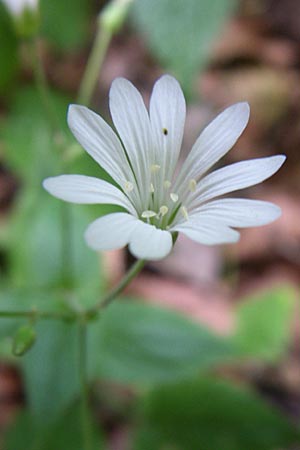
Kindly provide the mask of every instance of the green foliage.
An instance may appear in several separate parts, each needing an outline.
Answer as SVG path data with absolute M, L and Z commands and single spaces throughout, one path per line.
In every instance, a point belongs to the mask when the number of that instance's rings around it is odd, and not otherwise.
M 99 260 L 98 256 L 87 247 L 83 237 L 84 230 L 92 218 L 87 208 L 66 204 L 52 197 L 40 188 L 40 194 L 27 200 L 23 198 L 15 212 L 10 235 L 10 258 L 11 276 L 15 285 L 20 286 L 40 287 L 45 286 L 51 287 L 61 284 L 76 287 L 86 291 L 86 295 L 100 287 L 101 283 Z M 70 261 L 66 264 L 68 241 L 70 250 Z M 63 232 L 65 226 L 69 226 L 66 237 Z M 63 239 L 67 240 L 66 245 L 63 245 Z
M 99 260 L 96 254 L 88 249 L 83 238 L 84 229 L 92 219 L 107 211 L 108 206 L 95 208 L 70 205 L 52 197 L 42 189 L 42 180 L 48 176 L 64 172 L 62 165 L 63 155 L 53 136 L 53 132 L 36 89 L 29 87 L 17 92 L 11 107 L 11 113 L 2 124 L 0 133 L 4 143 L 6 161 L 12 170 L 20 176 L 22 193 L 18 198 L 9 226 L 9 237 L 7 244 L 9 251 L 10 275 L 15 286 L 39 287 L 70 283 L 68 279 L 72 278 L 72 283 L 78 287 L 77 297 L 85 296 L 85 305 L 89 304 L 93 301 L 101 283 Z M 68 99 L 52 91 L 51 98 L 58 122 L 62 127 L 62 131 L 67 145 L 74 145 L 74 140 L 67 128 L 66 115 Z M 101 176 L 102 172 L 98 165 L 84 155 L 88 166 L 80 168 L 82 173 L 98 172 Z M 65 265 L 68 241 L 71 249 L 71 266 Z M 75 171 L 81 163 L 80 155 L 73 164 Z
M 222 339 L 209 332 L 206 328 L 172 312 L 145 304 L 121 302 L 111 305 L 103 314 L 101 324 L 95 324 L 91 334 L 91 346 L 95 346 L 94 355 L 95 370 L 98 375 L 124 382 L 151 383 L 158 383 L 164 381 L 172 381 L 190 376 L 198 372 L 215 366 L 228 359 L 232 354 L 231 347 Z
M 26 187 L 32 186 L 40 190 L 41 186 L 41 182 L 46 176 L 58 172 L 61 165 L 62 154 L 59 151 L 54 141 L 50 123 L 45 113 L 44 107 L 39 97 L 38 91 L 32 87 L 27 87 L 16 92 L 11 106 L 10 115 L 1 123 L 0 135 L 4 143 L 4 152 L 6 164 L 26 183 Z M 68 102 L 67 98 L 52 91 L 51 97 L 57 118 L 58 123 L 62 126 L 64 132 L 68 133 L 66 121 L 66 114 Z
M 234 344 L 238 347 L 238 353 L 242 356 L 259 358 L 265 361 L 273 361 L 279 358 L 283 354 L 287 347 L 290 339 L 291 322 L 295 308 L 295 293 L 293 289 L 288 287 L 283 287 L 268 291 L 263 295 L 255 298 L 251 298 L 241 304 L 237 311 L 237 329 L 233 339 Z
M 84 45 L 86 41 L 90 14 L 91 1 L 83 0 L 54 0 L 40 0 L 40 8 L 42 24 L 42 34 L 53 44 L 59 49 L 64 50 L 71 50 Z
M 38 337 L 36 343 L 29 353 L 22 358 L 21 362 L 23 370 L 29 409 L 37 420 L 42 424 L 53 421 L 79 394 L 80 390 L 80 386 L 78 372 L 78 341 L 76 325 L 57 321 L 45 321 L 37 323 L 36 329 Z
M 144 416 L 144 425 L 137 438 L 134 448 L 146 450 L 160 450 L 164 448 L 180 450 L 273 450 L 277 448 L 285 448 L 299 441 L 300 432 L 291 426 L 285 418 L 266 404 L 257 396 L 249 391 L 212 377 L 208 379 L 203 379 L 159 387 L 152 391 L 142 402 L 142 412 Z
M 16 421 L 10 429 L 6 437 L 6 450 L 13 450 L 82 450 L 83 446 L 80 423 L 80 414 L 79 405 L 76 404 L 62 413 L 52 424 L 47 426 L 37 423 L 35 418 L 27 412 L 20 413 Z M 96 427 L 93 431 L 91 450 L 102 450 L 102 440 Z
M 191 83 L 196 72 L 203 68 L 209 57 L 212 41 L 232 12 L 236 3 L 236 0 L 140 0 L 134 3 L 134 20 L 139 30 L 145 38 L 153 53 L 164 66 L 164 68 L 174 73 L 181 82 L 188 93 L 191 89 Z
M 18 67 L 18 43 L 11 18 L 9 14 L 6 10 L 3 3 L 0 1 L 0 43 L 1 41 L 0 50 L 0 93 L 5 94 L 7 89 L 11 84 L 16 75 Z
M 19 289 L 2 285 L 0 295 L 0 310 L 12 312 L 17 311 L 28 311 L 36 309 L 40 311 L 53 311 L 64 310 L 65 306 L 62 294 L 57 292 L 44 291 L 30 288 L 23 287 Z M 28 323 L 28 319 L 19 317 L 19 318 L 13 317 L 15 318 L 0 318 L 0 339 L 14 336 L 20 326 Z

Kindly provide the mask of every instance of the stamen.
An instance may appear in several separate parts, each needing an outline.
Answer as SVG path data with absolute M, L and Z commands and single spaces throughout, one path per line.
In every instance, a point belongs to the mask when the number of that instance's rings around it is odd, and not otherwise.
M 162 205 L 159 210 L 160 213 L 162 217 L 167 214 L 169 209 L 166 205 Z
M 171 182 L 169 180 L 165 180 L 163 184 L 165 189 L 169 189 L 171 186 Z
M 168 135 L 168 131 L 167 128 L 163 128 L 162 130 L 164 135 Z
M 158 214 L 151 210 L 145 210 L 147 211 L 143 211 L 141 215 L 142 218 L 146 218 L 147 219 L 153 217 L 154 217 Z
M 161 166 L 157 164 L 153 164 L 150 169 L 152 173 L 156 173 L 160 170 Z
M 150 193 L 154 193 L 155 189 L 154 191 L 154 187 L 153 183 L 150 183 Z
M 189 216 L 188 217 L 188 212 L 185 206 L 182 206 L 180 209 L 181 212 L 185 219 L 188 220 Z
M 130 192 L 134 189 L 133 183 L 129 182 L 131 181 L 126 181 L 124 187 L 125 192 L 129 193 Z
M 170 196 L 171 200 L 175 203 L 177 202 L 179 197 L 178 194 L 172 192 L 171 194 L 170 192 Z
M 189 189 L 191 192 L 195 192 L 197 184 L 195 179 L 191 179 L 189 182 Z

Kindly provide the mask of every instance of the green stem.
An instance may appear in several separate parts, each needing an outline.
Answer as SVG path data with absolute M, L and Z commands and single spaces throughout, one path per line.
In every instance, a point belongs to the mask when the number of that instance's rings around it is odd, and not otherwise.
M 51 127 L 53 132 L 57 135 L 57 140 L 62 136 L 61 132 L 61 128 L 59 124 L 55 110 L 52 102 L 49 88 L 43 65 L 42 59 L 40 54 L 39 45 L 39 40 L 37 36 L 32 40 L 30 40 L 31 50 L 32 54 L 33 70 L 35 81 L 37 88 Z
M 133 278 L 137 276 L 144 266 L 146 261 L 144 260 L 137 260 L 117 285 L 100 300 L 100 302 L 95 305 L 86 312 L 87 317 L 91 317 L 97 314 L 98 311 L 103 309 L 107 307 L 125 288 L 132 280 Z
M 43 63 L 39 49 L 38 35 L 32 40 L 30 41 L 32 53 L 34 75 L 37 88 L 54 136 L 53 137 L 58 150 L 63 150 L 66 144 L 65 134 L 64 133 L 57 118 L 57 115 L 51 98 L 51 94 L 44 69 Z M 64 285 L 68 286 L 71 279 L 72 272 L 71 265 L 72 260 L 71 255 L 70 228 L 71 230 L 70 215 L 70 206 L 66 204 L 61 204 L 61 227 L 62 231 L 61 254 L 62 277 Z
M 90 104 L 91 100 L 98 78 L 100 70 L 102 65 L 110 42 L 112 37 L 112 32 L 106 28 L 100 25 L 99 20 L 98 21 L 98 28 L 97 33 L 87 65 L 79 90 L 78 103 L 83 104 L 88 106 Z
M 87 324 L 84 318 L 78 322 L 78 342 L 79 346 L 78 359 L 78 366 L 80 382 L 81 390 L 81 422 L 83 442 L 83 450 L 91 450 L 92 439 L 91 420 L 89 405 L 88 377 L 87 374 Z
M 71 208 L 72 206 L 66 203 L 62 203 L 60 206 L 61 208 L 60 215 L 62 235 L 61 236 L 61 266 L 62 282 L 64 286 L 68 288 L 72 280 L 73 269 L 72 264 L 73 259 L 72 256 L 72 239 L 71 216 Z
M 65 320 L 75 320 L 76 318 L 76 314 L 71 312 L 47 312 L 34 310 L 31 310 L 27 311 L 0 311 L 0 318 L 21 318 L 42 319 Z

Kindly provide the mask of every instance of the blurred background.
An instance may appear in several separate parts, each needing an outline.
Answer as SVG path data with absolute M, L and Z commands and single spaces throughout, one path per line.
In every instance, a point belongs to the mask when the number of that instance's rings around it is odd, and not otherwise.
M 41 182 L 45 177 L 67 172 L 108 177 L 77 145 L 66 125 L 67 105 L 82 100 L 82 80 L 96 35 L 100 39 L 103 61 L 89 105 L 109 122 L 108 91 L 114 77 L 127 77 L 140 90 L 147 104 L 155 80 L 164 73 L 170 73 L 180 81 L 188 103 L 187 118 L 182 155 L 184 159 L 201 130 L 222 109 L 236 101 L 249 101 L 251 108 L 250 122 L 239 141 L 222 163 L 283 153 L 287 155 L 287 161 L 279 173 L 263 184 L 243 192 L 244 197 L 272 201 L 282 208 L 282 218 L 267 226 L 242 230 L 240 242 L 234 245 L 210 247 L 202 246 L 180 236 L 172 254 L 160 263 L 149 263 L 127 290 L 125 298 L 103 318 L 103 325 L 95 323 L 91 325 L 89 358 L 91 412 L 95 425 L 90 449 L 133 450 L 258 450 L 300 449 L 300 362 L 299 325 L 300 237 L 300 2 L 295 0 L 136 0 L 131 2 L 83 0 L 40 0 L 39 4 L 29 2 L 21 13 L 12 10 L 13 0 L 0 4 L 0 309 L 14 311 L 36 308 L 40 310 L 63 310 L 67 305 L 92 306 L 107 288 L 119 280 L 133 260 L 124 250 L 97 255 L 87 249 L 83 240 L 83 230 L 92 219 L 115 209 L 109 206 L 65 206 L 42 191 Z M 44 321 L 30 322 L 37 335 L 33 348 L 20 358 L 12 349 L 23 319 L 0 318 L 0 427 L 3 450 L 83 450 L 77 414 L 78 385 L 72 325 Z

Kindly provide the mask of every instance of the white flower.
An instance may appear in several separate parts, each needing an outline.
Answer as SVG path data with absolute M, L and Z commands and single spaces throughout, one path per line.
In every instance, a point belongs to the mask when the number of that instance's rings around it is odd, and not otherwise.
M 178 83 L 173 77 L 165 75 L 156 82 L 150 101 L 150 114 L 146 109 L 141 95 L 129 81 L 119 78 L 113 82 L 110 92 L 110 109 L 113 121 L 119 137 L 100 116 L 83 106 L 70 105 L 68 115 L 68 123 L 75 137 L 95 161 L 107 171 L 115 181 L 118 187 L 100 179 L 81 175 L 64 175 L 46 179 L 43 185 L 52 195 L 69 202 L 90 204 L 95 203 L 121 205 L 127 212 L 116 212 L 99 218 L 89 225 L 85 233 L 87 244 L 95 250 L 117 249 L 129 244 L 130 251 L 138 258 L 157 260 L 163 258 L 171 251 L 173 244 L 172 235 L 180 232 L 197 242 L 209 245 L 236 242 L 240 233 L 231 227 L 247 227 L 267 224 L 280 216 L 280 208 L 268 202 L 235 198 L 218 198 L 223 195 L 260 183 L 278 170 L 286 159 L 284 155 L 248 160 L 232 164 L 207 174 L 208 170 L 228 152 L 246 127 L 249 117 L 249 107 L 247 103 L 238 103 L 228 108 L 215 118 L 201 133 L 177 175 L 175 171 L 182 142 L 186 111 L 184 96 Z
M 37 9 L 38 5 L 38 0 L 2 0 L 3 2 L 11 13 L 16 16 L 20 16 L 26 9 L 35 11 Z

